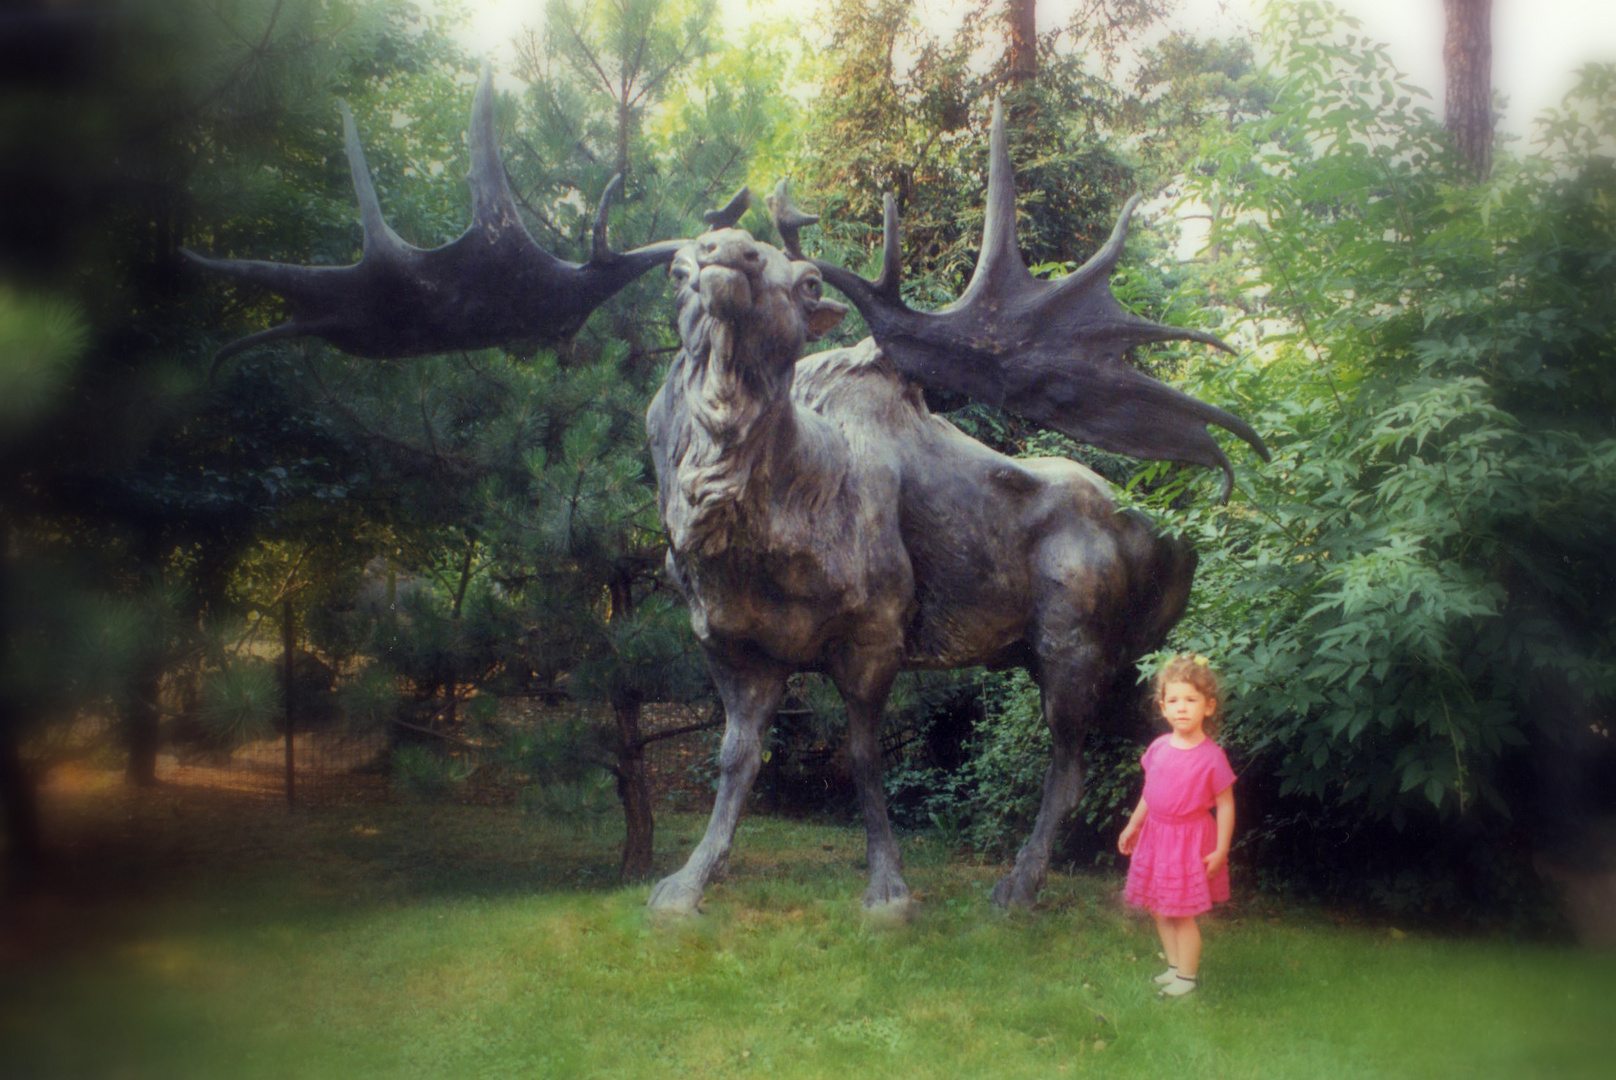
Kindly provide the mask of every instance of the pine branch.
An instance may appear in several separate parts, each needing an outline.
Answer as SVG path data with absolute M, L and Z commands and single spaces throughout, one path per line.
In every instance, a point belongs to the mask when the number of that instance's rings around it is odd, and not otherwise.
M 678 737 L 695 732 L 721 727 L 725 723 L 723 716 L 710 717 L 706 720 L 656 732 L 642 737 L 636 744 L 638 748 L 643 748 L 655 742 Z
M 482 751 L 484 748 L 453 734 L 414 724 L 395 718 L 390 722 L 399 728 L 419 734 L 430 736 L 473 750 Z

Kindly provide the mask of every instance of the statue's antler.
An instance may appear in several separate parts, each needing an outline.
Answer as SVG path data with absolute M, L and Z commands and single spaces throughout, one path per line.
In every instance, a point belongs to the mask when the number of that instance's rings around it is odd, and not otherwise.
M 317 336 L 348 352 L 366 357 L 402 357 L 495 346 L 520 341 L 554 342 L 574 335 L 594 309 L 652 267 L 668 264 L 684 241 L 666 241 L 620 253 L 610 249 L 606 237 L 608 208 L 622 181 L 615 176 L 604 192 L 593 228 L 591 256 L 583 265 L 560 259 L 538 245 L 524 227 L 508 184 L 495 135 L 491 70 L 485 63 L 472 106 L 470 127 L 472 223 L 458 239 L 435 249 L 418 249 L 401 239 L 384 221 L 350 109 L 342 103 L 346 148 L 364 229 L 361 261 L 346 267 L 309 266 L 186 255 L 201 265 L 278 293 L 289 302 L 294 316 L 285 323 L 238 340 L 220 350 L 215 362 L 264 341 L 295 336 Z M 733 224 L 748 207 L 745 188 L 724 209 L 707 215 L 714 228 Z
M 986 213 L 981 253 L 968 287 L 955 303 L 937 312 L 917 312 L 901 300 L 898 214 L 892 194 L 885 195 L 883 264 L 874 283 L 844 268 L 813 259 L 825 279 L 849 297 L 864 317 L 882 350 L 908 378 L 934 389 L 961 394 L 1004 409 L 1099 448 L 1143 459 L 1178 461 L 1220 468 L 1224 474 L 1222 497 L 1226 500 L 1233 483 L 1231 463 L 1204 426 L 1215 423 L 1244 439 L 1267 461 L 1269 454 L 1261 438 L 1241 419 L 1144 375 L 1122 359 L 1135 345 L 1168 340 L 1194 340 L 1233 352 L 1213 334 L 1154 323 L 1131 314 L 1113 296 L 1108 281 L 1124 245 L 1128 223 L 1140 196 L 1129 199 L 1107 243 L 1077 271 L 1057 281 L 1042 281 L 1030 275 L 1017 249 L 1015 195 L 1000 103 L 994 103 Z M 788 253 L 799 259 L 798 229 L 819 220 L 792 207 L 784 180 L 767 202 Z

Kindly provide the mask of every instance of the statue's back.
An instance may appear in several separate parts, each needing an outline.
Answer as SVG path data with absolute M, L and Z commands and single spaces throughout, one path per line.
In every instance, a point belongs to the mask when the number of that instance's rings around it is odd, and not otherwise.
M 896 462 L 899 531 L 914 577 L 915 608 L 906 632 L 906 667 L 952 667 L 982 663 L 993 665 L 1023 661 L 1039 612 L 1040 576 L 1083 577 L 1082 588 L 1097 592 L 1121 591 L 1129 581 L 1154 575 L 1163 543 L 1140 518 L 1117 514 L 1109 483 L 1084 466 L 1061 458 L 1012 459 L 983 445 L 928 409 L 919 388 L 898 374 L 869 338 L 859 345 L 809 356 L 798 363 L 792 398 L 845 435 L 852 469 Z

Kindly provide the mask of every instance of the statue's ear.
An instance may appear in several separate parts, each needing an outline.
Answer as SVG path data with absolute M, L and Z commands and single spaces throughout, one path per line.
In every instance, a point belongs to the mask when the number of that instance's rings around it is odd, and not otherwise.
M 845 305 L 828 299 L 815 300 L 808 312 L 808 340 L 817 340 L 840 324 L 849 309 Z

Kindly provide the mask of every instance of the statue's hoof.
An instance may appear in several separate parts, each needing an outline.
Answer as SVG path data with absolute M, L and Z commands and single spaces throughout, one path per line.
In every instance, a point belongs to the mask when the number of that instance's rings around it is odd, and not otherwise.
M 894 926 L 909 923 L 918 913 L 920 905 L 909 896 L 871 903 L 867 898 L 864 904 L 864 917 L 876 926 Z
M 653 888 L 647 905 L 651 910 L 660 914 L 681 915 L 695 915 L 699 913 L 698 905 L 701 898 L 701 890 L 691 887 L 676 876 L 670 876 L 659 881 Z
M 878 881 L 872 881 L 864 896 L 863 905 L 865 909 L 873 914 L 881 913 L 890 914 L 906 914 L 913 902 L 909 888 L 901 877 L 895 876 Z
M 1038 890 L 1029 886 L 1016 875 L 1012 874 L 1001 879 L 994 888 L 992 898 L 994 905 L 1002 909 L 1007 909 L 1015 907 L 1030 908 L 1035 904 Z

